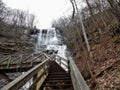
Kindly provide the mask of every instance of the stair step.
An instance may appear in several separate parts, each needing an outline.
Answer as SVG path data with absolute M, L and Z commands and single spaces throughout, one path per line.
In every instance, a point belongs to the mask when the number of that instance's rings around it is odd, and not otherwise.
M 54 77 L 52 78 L 46 78 L 46 80 L 71 80 L 71 78 L 69 77 L 62 77 L 56 78 L 58 77 Z
M 71 80 L 55 80 L 49 81 L 51 80 L 47 81 L 47 80 L 43 83 L 58 83 L 62 82 L 66 83 L 67 82 L 71 82 Z
M 42 87 L 54 87 L 67 86 L 71 86 L 72 88 L 72 84 L 53 84 L 55 85 L 48 84 L 50 85 L 43 84 Z
M 70 75 L 68 74 L 49 74 L 48 76 L 52 77 L 50 76 L 57 77 L 61 77 L 59 76 L 63 77 L 68 76 L 70 77 Z
M 65 88 L 67 89 L 64 88 L 60 89 L 62 88 L 55 89 L 51 88 L 53 89 L 47 89 L 48 90 L 74 90 L 72 87 L 70 88 Z M 40 88 L 40 90 L 41 90 L 41 89 Z M 43 90 L 43 89 L 42 88 L 42 90 Z M 46 90 L 46 89 L 45 89 L 45 90 Z
M 75 90 L 71 88 L 67 89 L 51 89 L 54 90 Z
M 57 77 L 57 78 L 62 77 L 71 77 L 68 75 L 48 75 L 48 78 Z
M 63 72 L 56 72 L 52 73 L 49 73 L 49 75 L 71 75 L 69 73 Z
M 48 75 L 69 75 L 71 74 L 65 73 L 51 73 Z

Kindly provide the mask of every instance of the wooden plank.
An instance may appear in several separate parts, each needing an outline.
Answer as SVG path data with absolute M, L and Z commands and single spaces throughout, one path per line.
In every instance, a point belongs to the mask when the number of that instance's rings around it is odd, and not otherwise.
M 54 55 L 57 57 L 65 61 L 66 63 L 68 60 L 58 55 Z
M 21 87 L 35 75 L 40 71 L 40 68 L 41 70 L 44 65 L 49 63 L 50 62 L 50 58 L 47 59 L 33 68 L 31 69 L 27 72 L 26 72 L 22 75 L 7 85 L 0 90 L 19 90 L 20 86 Z
M 0 57 L 0 64 L 3 64 L 1 63 L 9 59 L 8 56 L 6 59 L 6 57 L 2 59 Z
M 8 61 L 7 68 L 8 68 L 11 61 L 11 55 Z
M 29 69 L 38 64 L 42 62 L 40 61 L 36 61 L 38 62 L 35 62 L 34 61 L 33 66 L 31 66 L 31 62 L 28 62 L 22 63 L 20 67 L 19 68 L 17 63 L 13 63 L 9 65 L 9 68 L 6 68 L 6 66 L 7 64 L 0 65 L 0 71 L 8 72 L 11 71 L 9 72 L 14 71 L 12 72 L 16 71 L 15 72 L 20 69 L 22 70 L 20 72 L 24 71 L 23 69 L 24 67 L 25 71 Z
M 71 77 L 73 84 L 74 89 L 77 90 L 90 90 L 82 76 L 74 62 L 72 58 L 73 57 L 68 57 L 68 58 L 70 61 L 70 71 Z
M 47 73 L 48 72 L 48 68 L 47 68 L 41 72 L 38 72 L 38 75 L 40 73 L 39 77 L 38 78 L 37 76 L 33 83 L 29 88 L 29 90 L 36 90 L 34 89 L 39 87 L 36 87 L 38 82 L 42 80 L 41 79 L 45 74 L 47 78 L 46 72 Z M 40 88 L 40 85 L 39 86 Z
M 68 65 L 64 64 L 66 63 L 61 62 L 61 64 L 65 66 L 67 69 L 68 67 Z

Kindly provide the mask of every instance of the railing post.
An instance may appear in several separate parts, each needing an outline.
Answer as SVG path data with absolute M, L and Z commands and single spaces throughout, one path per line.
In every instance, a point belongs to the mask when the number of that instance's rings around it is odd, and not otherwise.
M 11 55 L 8 60 L 7 69 L 9 67 L 11 60 Z
M 70 62 L 68 58 L 68 73 L 70 73 Z
M 35 82 L 37 78 L 38 74 L 38 73 L 34 75 L 33 78 L 33 82 Z M 36 90 L 37 85 L 35 83 L 34 88 L 34 90 Z
M 32 54 L 31 66 L 32 68 L 33 65 L 33 61 L 34 63 L 33 59 L 34 61 L 34 54 Z
M 18 61 L 18 67 L 17 65 L 18 69 L 21 65 L 23 56 L 21 55 L 20 54 L 20 59 Z
M 60 58 L 59 57 L 60 67 L 62 62 Z

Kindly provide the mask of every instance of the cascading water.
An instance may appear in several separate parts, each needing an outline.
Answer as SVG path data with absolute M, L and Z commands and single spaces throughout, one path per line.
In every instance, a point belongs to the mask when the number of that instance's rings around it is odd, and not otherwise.
M 66 45 L 65 45 L 62 37 L 59 31 L 60 30 L 54 29 L 56 28 L 52 28 L 50 29 L 44 29 L 40 30 L 40 32 L 38 36 L 38 41 L 36 47 L 36 51 L 50 50 L 54 50 L 58 51 L 57 54 L 65 58 L 66 58 L 66 49 L 67 49 Z
M 36 52 L 48 50 L 54 50 L 58 52 L 56 54 L 64 58 L 68 58 L 66 56 L 67 49 L 66 51 L 67 48 L 64 42 L 63 38 L 60 33 L 59 30 L 52 28 L 50 29 L 44 29 L 40 30 L 40 34 L 39 32 L 37 36 L 39 37 L 37 38 L 38 40 L 37 39 L 36 50 L 35 48 Z M 19 90 L 27 90 L 32 83 L 33 83 L 32 79 L 31 79 Z M 64 66 L 61 67 L 66 68 Z M 66 62 L 62 62 L 65 63 L 66 65 Z

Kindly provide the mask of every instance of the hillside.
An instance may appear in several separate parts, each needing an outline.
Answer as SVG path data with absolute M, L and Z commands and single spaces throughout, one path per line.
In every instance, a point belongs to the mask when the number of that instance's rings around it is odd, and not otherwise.
M 90 17 L 86 18 L 83 17 L 83 22 L 89 45 L 90 45 L 90 52 L 88 52 L 88 48 L 87 48 L 83 33 L 81 29 L 82 29 L 81 24 L 78 20 L 78 17 L 76 17 L 72 20 L 70 22 L 69 18 L 71 17 L 62 18 L 57 21 L 53 23 L 53 27 L 59 28 L 61 32 L 61 34 L 65 37 L 66 43 L 68 47 L 71 52 L 74 59 L 80 71 L 84 77 L 88 84 L 91 89 L 92 90 L 110 90 L 114 89 L 115 90 L 119 90 L 120 88 L 120 78 L 119 80 L 120 74 L 120 55 L 120 25 L 119 21 L 116 17 L 112 12 L 111 9 L 107 9 L 102 12 L 97 13 Z
M 72 51 L 74 52 L 73 57 L 75 58 L 76 62 L 77 65 L 87 82 L 91 90 L 110 90 L 114 89 L 115 90 L 119 90 L 120 88 L 120 78 L 119 80 L 120 74 L 120 39 L 120 25 L 113 17 L 113 21 L 111 16 L 111 19 L 105 20 L 107 24 L 107 27 L 104 27 L 104 25 L 101 20 L 97 18 L 97 16 L 96 14 L 96 19 L 98 19 L 99 24 L 102 24 L 100 25 L 102 32 L 101 34 L 100 34 L 97 29 L 93 28 L 93 25 L 90 25 L 90 24 L 87 20 L 87 23 L 89 23 L 90 26 L 87 26 L 87 29 L 86 31 L 89 36 L 88 37 L 89 42 L 90 44 L 92 57 L 88 58 L 86 52 L 88 51 L 82 49 L 79 51 Z M 93 80 L 90 75 L 89 69 L 87 63 L 88 62 L 89 62 L 91 69 L 95 79 L 95 82 L 93 82 Z M 93 31 L 91 32 L 89 33 L 87 30 L 91 29 Z M 90 33 L 91 33 L 93 34 L 91 35 Z M 85 43 L 82 44 L 85 45 Z M 89 18 L 88 20 L 90 20 Z
M 90 65 L 95 78 L 96 83 L 94 84 L 96 85 L 92 85 L 92 83 L 90 82 L 94 81 L 90 78 L 89 73 L 87 68 L 87 72 L 84 68 L 85 68 L 86 61 L 83 61 L 84 60 L 86 59 L 83 59 L 84 54 L 78 54 L 74 56 L 76 59 L 76 63 L 80 69 L 89 85 L 90 85 L 91 89 L 100 90 L 109 90 L 113 89 L 118 90 L 120 89 L 120 78 L 119 80 L 120 74 L 120 55 L 119 57 L 120 53 L 120 32 L 116 32 L 115 33 L 116 29 L 113 25 L 112 28 L 108 28 L 101 34 L 103 35 L 100 39 L 99 43 L 92 43 L 91 46 L 91 50 L 92 56 L 90 60 L 89 58 Z M 116 30 L 119 31 L 120 29 L 120 28 L 118 29 Z M 81 58 L 82 59 L 82 63 L 81 60 Z

